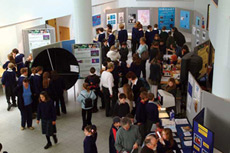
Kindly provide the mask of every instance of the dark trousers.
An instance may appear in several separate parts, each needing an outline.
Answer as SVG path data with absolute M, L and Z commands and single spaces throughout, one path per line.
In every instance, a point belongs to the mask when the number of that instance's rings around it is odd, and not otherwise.
M 117 104 L 118 98 L 118 84 L 114 84 L 116 85 L 112 88 L 113 93 L 112 100 L 111 111 L 111 115 L 114 115 L 115 111 L 115 105 Z
M 141 63 L 141 71 L 144 79 L 146 79 L 146 60 L 142 60 Z
M 97 90 L 96 88 L 94 92 L 96 96 L 95 102 L 94 100 L 94 105 L 93 109 L 96 109 L 94 110 L 98 109 L 97 105 L 98 101 L 98 97 L 102 98 L 101 99 L 101 107 L 104 108 L 105 108 L 105 104 L 103 94 L 100 90 L 99 87 Z
M 145 124 L 145 135 L 149 134 L 151 131 L 152 126 L 154 123 L 154 122 L 147 119 L 146 123 Z
M 131 44 L 132 55 L 135 54 L 137 49 L 138 45 L 137 41 L 132 41 Z
M 12 104 L 10 102 L 10 97 L 11 99 L 13 104 L 16 104 L 15 95 L 13 91 L 14 90 L 14 86 L 5 86 L 5 91 L 6 99 L 8 104 Z
M 142 139 L 141 145 L 142 144 L 145 138 L 145 123 L 144 123 L 140 125 L 139 126 L 139 131 L 141 135 Z
M 66 111 L 66 107 L 63 94 L 59 94 L 56 100 L 56 111 L 57 115 L 60 115 L 60 109 L 59 104 L 61 104 L 61 111 L 64 113 L 68 112 Z
M 25 108 L 20 109 L 21 115 L 21 126 L 24 127 L 25 127 L 25 126 L 27 122 L 27 127 L 31 127 L 32 125 L 32 104 L 28 105 L 23 107 Z
M 102 87 L 103 91 L 105 106 L 106 112 L 105 110 L 106 114 L 107 118 L 109 116 L 111 116 L 111 105 L 110 107 L 111 103 L 111 100 L 109 90 L 108 88 Z
M 37 111 L 37 109 L 39 101 L 39 95 L 37 94 L 32 97 L 33 98 L 32 109 L 32 113 L 36 113 Z
M 83 123 L 82 130 L 84 130 L 84 128 L 88 125 L 92 125 L 91 121 L 92 115 L 92 109 L 87 110 L 83 109 L 82 110 L 82 117 Z

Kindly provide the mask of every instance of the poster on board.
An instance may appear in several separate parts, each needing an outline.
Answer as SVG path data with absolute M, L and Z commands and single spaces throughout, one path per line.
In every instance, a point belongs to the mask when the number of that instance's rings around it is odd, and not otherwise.
M 89 70 L 92 66 L 93 67 L 95 68 L 98 75 L 100 74 L 101 63 L 100 52 L 101 54 L 100 47 L 98 44 L 93 44 L 93 43 L 91 44 L 76 44 L 72 47 L 74 48 L 73 53 L 75 57 L 77 57 L 78 62 L 80 67 L 80 77 L 87 77 L 89 74 Z
M 136 14 L 129 14 L 128 17 L 128 23 L 136 23 Z
M 189 11 L 181 10 L 180 13 L 180 27 L 186 29 L 190 29 L 190 12 Z
M 124 23 L 124 12 L 119 12 L 118 15 L 118 23 Z
M 93 26 L 96 26 L 101 25 L 101 15 L 94 15 L 92 18 Z
M 163 29 L 162 28 L 164 25 L 168 31 L 169 30 L 173 27 L 174 27 L 175 23 L 175 8 L 159 8 L 158 11 L 158 23 L 159 29 Z
M 150 25 L 150 10 L 138 10 L 138 20 L 143 26 L 147 26 Z
M 49 29 L 41 29 L 37 30 L 29 30 L 28 32 L 29 48 L 30 53 L 32 53 L 32 49 L 33 49 L 44 46 L 51 44 L 50 31 Z
M 107 14 L 107 24 L 111 24 L 114 30 L 117 30 L 117 13 L 113 13 L 111 14 Z

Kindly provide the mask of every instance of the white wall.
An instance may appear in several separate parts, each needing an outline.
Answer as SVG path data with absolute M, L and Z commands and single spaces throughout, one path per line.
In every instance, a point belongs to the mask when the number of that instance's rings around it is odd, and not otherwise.
M 69 16 L 59 17 L 61 18 L 56 18 L 57 32 L 57 36 L 58 40 L 56 41 L 60 41 L 60 37 L 59 26 L 69 27 L 70 31 L 70 40 L 74 39 L 74 34 L 73 23 L 73 19 L 72 15 L 67 15 Z

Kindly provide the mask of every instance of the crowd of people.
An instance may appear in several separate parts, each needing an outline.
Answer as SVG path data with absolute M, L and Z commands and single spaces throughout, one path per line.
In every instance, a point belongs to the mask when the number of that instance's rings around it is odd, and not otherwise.
M 94 67 L 90 67 L 90 75 L 86 77 L 85 81 L 83 84 L 83 90 L 78 94 L 77 101 L 81 103 L 82 113 L 82 129 L 85 135 L 84 148 L 84 153 L 97 153 L 97 148 L 96 144 L 97 136 L 97 130 L 96 126 L 92 124 L 92 114 L 97 112 L 100 109 L 105 109 L 105 117 L 114 117 L 112 126 L 110 131 L 109 142 L 110 153 L 121 152 L 134 152 L 141 148 L 144 143 L 141 153 L 147 153 L 156 152 L 162 153 L 175 151 L 180 152 L 179 148 L 174 140 L 170 129 L 163 129 L 160 122 L 159 115 L 159 105 L 157 101 L 157 91 L 161 86 L 163 55 L 168 54 L 172 55 L 167 63 L 173 65 L 180 63 L 179 59 L 189 52 L 188 46 L 185 45 L 185 37 L 174 26 L 170 32 L 166 32 L 166 26 L 159 30 L 156 23 L 153 29 L 150 24 L 145 32 L 141 23 L 137 22 L 132 30 L 131 51 L 132 49 L 132 60 L 131 65 L 127 63 L 129 51 L 127 43 L 128 37 L 128 33 L 123 24 L 119 25 L 120 30 L 117 37 L 113 34 L 111 25 L 107 25 L 107 32 L 105 33 L 103 28 L 97 28 L 98 35 L 96 40 L 101 44 L 101 57 L 103 65 L 102 67 L 101 76 L 96 75 L 96 71 Z M 41 119 L 42 127 L 42 134 L 46 135 L 47 143 L 44 148 L 48 150 L 52 145 L 50 138 L 52 135 L 54 143 L 58 143 L 56 125 L 56 115 L 61 116 L 60 107 L 63 114 L 67 113 L 63 94 L 66 89 L 63 79 L 54 71 L 48 72 L 44 72 L 41 66 L 32 67 L 33 60 L 31 55 L 27 58 L 25 64 L 23 61 L 24 55 L 19 53 L 18 49 L 14 49 L 8 56 L 8 60 L 2 67 L 7 70 L 3 73 L 2 84 L 4 88 L 8 105 L 7 110 L 10 111 L 11 107 L 18 107 L 21 113 L 21 130 L 25 130 L 26 126 L 31 130 L 35 129 L 32 125 L 32 119 L 37 117 L 37 124 Z M 165 90 L 169 92 L 176 97 L 176 83 L 174 78 L 170 78 Z M 146 65 L 147 61 L 150 65 L 150 74 L 147 79 L 146 72 Z M 155 130 L 161 133 L 161 137 L 150 133 Z M 100 108 L 98 102 L 99 96 L 101 101 Z M 17 96 L 17 101 L 14 97 Z

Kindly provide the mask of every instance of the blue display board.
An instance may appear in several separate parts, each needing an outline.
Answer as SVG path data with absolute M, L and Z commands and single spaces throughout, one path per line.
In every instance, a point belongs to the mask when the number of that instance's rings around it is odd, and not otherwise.
M 175 24 L 175 8 L 159 8 L 158 11 L 158 20 L 159 18 L 158 23 L 159 29 L 162 29 L 163 26 L 166 26 L 167 30 L 171 30 L 172 26 L 173 28 Z
M 204 116 L 204 109 L 194 118 L 193 123 L 193 139 L 192 143 L 193 153 L 213 153 L 214 145 L 214 133 L 207 128 L 203 126 Z
M 201 21 L 200 17 L 197 16 L 196 19 L 196 27 L 201 27 Z
M 75 44 L 75 40 L 68 40 L 66 41 L 62 41 L 62 48 L 66 49 L 67 50 L 72 53 L 72 45 Z
M 188 11 L 181 10 L 180 15 L 180 27 L 186 29 L 190 29 L 190 12 Z
M 94 15 L 92 18 L 93 26 L 96 26 L 101 24 L 101 15 Z

